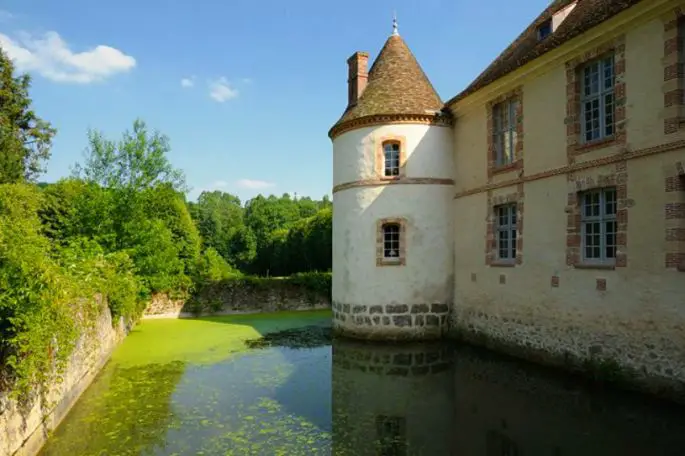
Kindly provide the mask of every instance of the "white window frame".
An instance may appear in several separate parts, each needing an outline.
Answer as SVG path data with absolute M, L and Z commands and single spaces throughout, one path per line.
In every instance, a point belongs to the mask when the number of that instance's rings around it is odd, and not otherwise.
M 598 265 L 615 265 L 618 247 L 617 242 L 617 215 L 618 209 L 617 204 L 617 192 L 615 187 L 606 187 L 608 188 L 594 189 L 583 192 L 579 194 L 581 229 L 581 258 L 583 264 Z M 592 235 L 599 237 L 599 257 L 588 256 L 588 237 Z M 587 199 L 595 195 L 599 210 L 594 214 L 588 215 L 586 210 L 589 205 L 594 205 Z M 613 245 L 613 257 L 607 255 L 607 246 Z M 607 224 L 613 224 L 613 232 L 607 228 Z M 613 236 L 613 243 L 609 245 L 610 236 Z M 594 227 L 589 231 L 590 225 Z M 592 247 L 596 247 L 593 243 Z
M 383 144 L 383 152 L 384 164 L 383 177 L 400 177 L 401 161 L 401 144 L 397 141 L 388 141 Z
M 498 262 L 515 262 L 517 253 L 517 238 L 518 234 L 517 227 L 517 222 L 518 216 L 517 209 L 517 203 L 501 204 L 494 207 L 496 242 L 496 257 Z M 506 233 L 507 244 L 504 250 L 507 256 L 502 256 L 502 249 L 501 245 L 504 233 Z
M 400 261 L 401 257 L 402 233 L 401 224 L 396 222 L 388 222 L 383 224 L 381 228 L 383 240 L 383 261 Z M 396 233 L 389 232 L 391 227 L 396 229 Z M 394 250 L 395 255 L 389 255 Z M 396 235 L 396 239 L 392 239 L 394 235 Z M 395 247 L 393 250 L 392 246 L 393 244 Z M 387 247 L 390 243 L 391 247 Z
M 495 152 L 495 167 L 501 167 L 514 163 L 516 154 L 517 136 L 517 118 L 518 100 L 515 98 L 510 98 L 494 105 L 492 109 L 493 123 L 493 141 Z M 508 145 L 508 154 L 504 151 Z
M 615 92 L 615 55 L 611 53 L 600 58 L 592 60 L 581 67 L 579 72 L 580 84 L 580 107 L 581 143 L 590 143 L 614 137 L 616 129 L 615 118 L 616 97 Z M 596 123 L 589 131 L 587 115 L 596 109 L 598 113 L 598 118 L 591 117 L 591 122 Z M 597 130 L 596 136 L 592 133 L 592 137 L 588 138 L 588 132 Z M 593 73 L 597 75 L 597 81 L 592 81 Z

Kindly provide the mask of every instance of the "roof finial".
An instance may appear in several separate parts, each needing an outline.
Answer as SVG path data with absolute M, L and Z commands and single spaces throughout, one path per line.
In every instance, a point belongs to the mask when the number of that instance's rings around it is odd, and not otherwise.
M 393 15 L 393 31 L 392 35 L 395 36 L 399 36 L 397 19 L 396 12 L 394 12 Z

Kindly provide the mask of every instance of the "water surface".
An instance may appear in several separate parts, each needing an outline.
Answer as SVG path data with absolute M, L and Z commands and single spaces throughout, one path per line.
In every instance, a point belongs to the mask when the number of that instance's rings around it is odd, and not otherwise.
M 685 455 L 685 415 L 683 408 L 638 395 L 589 388 L 564 375 L 475 349 L 443 343 L 402 345 L 370 344 L 330 339 L 324 328 L 330 324 L 330 312 L 221 317 L 193 320 L 144 320 L 119 348 L 42 450 L 41 455 L 68 455 L 385 455 L 483 455 L 487 456 L 528 455 Z M 266 335 L 265 344 L 244 344 Z M 289 330 L 309 328 L 303 335 Z

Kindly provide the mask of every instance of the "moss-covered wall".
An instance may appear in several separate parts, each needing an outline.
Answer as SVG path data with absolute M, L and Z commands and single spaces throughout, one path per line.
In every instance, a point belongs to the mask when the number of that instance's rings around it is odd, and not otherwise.
M 214 282 L 199 287 L 187 298 L 174 299 L 162 294 L 154 295 L 145 312 L 145 317 L 168 317 L 253 312 L 269 312 L 283 310 L 300 310 L 331 307 L 330 293 L 331 279 L 330 274 L 301 274 L 283 278 L 243 277 Z
M 0 392 L 0 456 L 31 456 L 36 454 L 47 439 L 48 435 L 59 424 L 89 385 L 109 358 L 113 350 L 126 335 L 126 329 L 122 321 L 113 322 L 109 308 L 103 303 L 94 326 L 94 332 L 86 331 L 78 341 L 76 348 L 70 357 L 62 375 L 55 379 L 48 385 L 45 398 L 41 398 L 35 393 L 25 404 L 13 399 L 10 391 Z

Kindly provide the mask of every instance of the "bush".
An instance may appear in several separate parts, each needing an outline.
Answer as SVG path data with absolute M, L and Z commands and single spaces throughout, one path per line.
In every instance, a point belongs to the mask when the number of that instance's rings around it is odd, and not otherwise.
M 207 283 L 216 282 L 234 277 L 240 276 L 239 272 L 231 267 L 228 263 L 214 248 L 210 247 L 205 250 L 197 261 L 195 280 L 194 281 L 196 286 L 201 286 Z
M 79 303 L 74 299 L 72 283 L 51 256 L 50 242 L 40 233 L 42 228 L 37 212 L 41 202 L 41 196 L 35 187 L 21 184 L 11 185 L 0 185 L 0 361 L 4 367 L 3 372 L 5 379 L 14 382 L 14 394 L 25 399 L 36 384 L 43 384 L 53 371 L 59 372 L 64 366 L 79 336 L 75 318 L 80 315 Z

